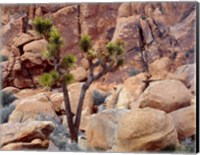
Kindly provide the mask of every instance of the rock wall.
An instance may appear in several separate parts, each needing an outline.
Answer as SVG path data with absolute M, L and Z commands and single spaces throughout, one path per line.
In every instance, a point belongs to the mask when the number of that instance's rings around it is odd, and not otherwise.
M 14 86 L 20 88 L 37 87 L 37 78 L 40 73 L 50 70 L 52 66 L 48 62 L 41 58 L 39 49 L 35 49 L 34 44 L 38 43 L 41 38 L 32 30 L 31 22 L 35 16 L 42 16 L 51 18 L 56 26 L 61 32 L 65 42 L 65 46 L 62 50 L 61 55 L 63 56 L 68 53 L 75 53 L 80 61 L 82 57 L 78 47 L 81 34 L 88 33 L 93 39 L 93 45 L 97 48 L 101 47 L 110 41 L 120 39 L 124 41 L 126 45 L 126 64 L 116 72 L 108 75 L 100 80 L 105 83 L 118 82 L 123 82 L 128 76 L 128 72 L 133 69 L 141 71 L 148 71 L 150 64 L 163 57 L 168 57 L 173 61 L 169 70 L 173 70 L 182 65 L 190 63 L 194 63 L 195 47 L 196 43 L 195 38 L 195 24 L 196 20 L 195 3 L 191 2 L 177 3 L 179 2 L 167 3 L 159 3 L 161 2 L 149 3 L 117 3 L 111 4 L 107 3 L 89 4 L 85 3 L 75 4 L 42 4 L 20 5 L 0 5 L 2 14 L 0 20 L 2 26 L 0 29 L 1 42 L 3 46 L 0 53 L 9 57 L 9 60 L 1 63 L 3 75 L 3 87 L 10 86 Z M 29 46 L 29 50 L 25 50 L 27 46 Z M 30 51 L 36 51 L 34 53 Z

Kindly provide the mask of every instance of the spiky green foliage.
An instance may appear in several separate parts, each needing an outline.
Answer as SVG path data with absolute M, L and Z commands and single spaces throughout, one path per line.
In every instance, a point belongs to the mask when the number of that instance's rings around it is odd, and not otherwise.
M 119 41 L 115 41 L 117 42 L 109 42 L 106 47 L 107 51 L 109 54 L 110 55 L 120 55 L 124 53 L 124 46 L 123 42 Z
M 84 34 L 81 38 L 80 43 L 80 49 L 84 52 L 86 53 L 86 51 L 87 53 L 92 46 L 91 43 L 91 38 L 88 34 Z
M 121 41 L 120 40 L 113 42 L 109 42 L 106 47 L 106 54 L 107 52 L 106 56 L 107 58 L 105 59 L 111 63 L 116 66 L 120 66 L 124 64 L 125 60 L 125 58 L 124 51 L 125 51 L 124 47 L 124 43 Z
M 50 74 L 55 82 L 56 81 L 60 78 L 60 75 L 57 71 L 53 70 L 50 72 Z
M 51 20 L 47 18 L 37 17 L 33 20 L 33 25 L 37 32 L 41 33 L 39 34 L 47 35 L 50 31 L 53 24 Z
M 74 82 L 74 76 L 71 74 L 69 73 L 65 75 L 64 80 L 65 80 L 67 84 L 72 84 L 70 83 Z
M 76 57 L 72 54 L 71 54 L 67 55 L 67 56 L 63 58 L 62 63 L 63 66 L 67 68 L 71 68 L 76 62 L 77 61 Z
M 42 74 L 39 78 L 39 81 L 40 85 L 44 87 L 49 88 L 52 86 L 53 86 L 53 85 L 55 81 L 53 77 L 50 73 L 46 73 Z
M 50 33 L 49 42 L 55 44 L 56 44 L 57 47 L 61 47 L 63 44 L 63 40 L 60 33 L 57 29 L 56 27 L 52 27 Z

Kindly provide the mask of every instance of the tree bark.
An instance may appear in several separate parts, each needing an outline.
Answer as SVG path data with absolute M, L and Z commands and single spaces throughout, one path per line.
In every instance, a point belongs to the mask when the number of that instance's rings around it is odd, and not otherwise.
M 64 98 L 65 107 L 66 111 L 66 116 L 68 124 L 69 130 L 70 130 L 71 142 L 77 142 L 77 138 L 76 133 L 74 126 L 73 119 L 73 113 L 71 111 L 70 101 L 69 99 L 68 90 L 66 84 L 66 83 L 64 80 L 62 83 L 62 87 Z

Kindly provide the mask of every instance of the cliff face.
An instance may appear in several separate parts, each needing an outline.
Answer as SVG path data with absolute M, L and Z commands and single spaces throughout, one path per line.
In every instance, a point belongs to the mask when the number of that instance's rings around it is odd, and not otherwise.
M 88 33 L 92 37 L 94 48 L 100 48 L 110 41 L 120 39 L 124 41 L 126 45 L 126 65 L 114 73 L 108 75 L 101 81 L 108 82 L 120 82 L 126 79 L 130 70 L 148 71 L 152 63 L 163 57 L 169 57 L 171 62 L 169 70 L 173 71 L 178 67 L 185 64 L 194 63 L 195 47 L 196 43 L 195 38 L 196 11 L 194 2 L 175 2 L 171 3 L 115 3 L 111 4 L 107 3 L 91 4 L 52 4 L 48 5 L 44 4 L 20 5 L 1 5 L 1 23 L 0 34 L 2 45 L 1 54 L 9 57 L 8 61 L 1 62 L 3 77 L 3 86 L 14 86 L 20 88 L 32 87 L 37 86 L 37 77 L 42 73 L 51 69 L 51 67 L 45 59 L 41 58 L 40 49 L 46 45 L 45 41 L 34 32 L 31 25 L 33 18 L 37 16 L 42 16 L 51 18 L 56 26 L 61 32 L 65 42 L 65 46 L 62 51 L 62 57 L 67 53 L 75 53 L 80 61 L 82 57 L 78 47 L 81 34 Z

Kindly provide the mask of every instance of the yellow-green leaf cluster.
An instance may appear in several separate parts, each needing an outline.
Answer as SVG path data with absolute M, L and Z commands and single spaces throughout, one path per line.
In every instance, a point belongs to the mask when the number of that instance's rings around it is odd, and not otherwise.
M 70 54 L 68 55 L 62 59 L 62 65 L 67 68 L 69 68 L 73 67 L 74 63 L 75 64 L 77 60 L 75 56 L 72 54 Z
M 69 73 L 64 76 L 64 80 L 65 80 L 67 84 L 70 84 L 74 82 L 74 76 L 70 73 Z
M 53 69 L 50 73 L 46 73 L 42 74 L 39 78 L 39 84 L 44 87 L 49 88 L 51 87 L 59 80 L 60 76 L 58 72 L 54 70 Z
M 88 34 L 84 34 L 81 38 L 80 43 L 80 49 L 84 52 L 86 53 L 87 52 L 91 49 L 92 45 L 91 44 L 91 38 Z
M 48 88 L 52 87 L 55 81 L 54 80 L 51 74 L 49 73 L 45 73 L 41 75 L 38 80 L 39 80 L 39 84 L 44 87 Z
M 37 32 L 39 32 L 41 34 L 45 35 L 49 33 L 53 24 L 51 20 L 47 18 L 37 17 L 33 20 L 33 25 Z

